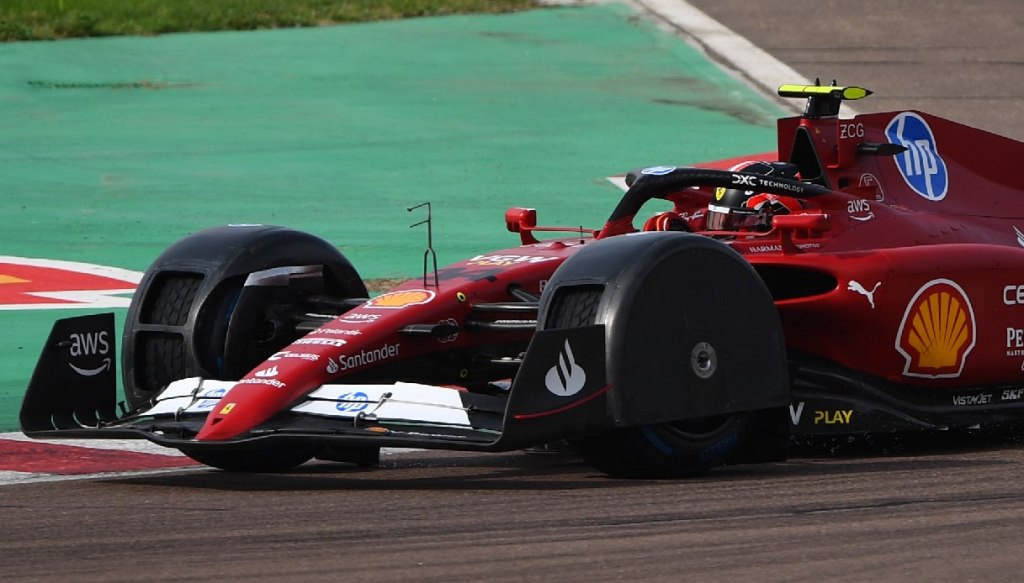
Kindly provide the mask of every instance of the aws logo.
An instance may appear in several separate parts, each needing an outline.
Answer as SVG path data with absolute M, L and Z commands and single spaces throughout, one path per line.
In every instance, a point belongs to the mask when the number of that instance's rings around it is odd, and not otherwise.
M 96 356 L 103 359 L 98 366 L 79 366 L 72 362 L 68 362 L 68 366 L 79 375 L 88 377 L 95 376 L 112 368 L 112 360 L 109 356 L 112 343 L 106 330 L 95 332 L 80 332 L 72 333 L 66 343 L 70 356 L 79 361 L 83 359 L 94 360 Z
M 957 283 L 948 279 L 935 279 L 925 284 L 917 291 L 908 304 L 897 334 L 896 349 L 905 359 L 904 376 L 930 378 L 954 378 L 960 376 L 968 356 L 976 343 L 976 322 L 973 308 L 967 295 Z
M 141 279 L 142 273 L 121 269 L 77 262 L 6 256 L 0 256 L 0 310 L 64 309 L 71 308 L 123 308 L 129 306 L 131 294 Z

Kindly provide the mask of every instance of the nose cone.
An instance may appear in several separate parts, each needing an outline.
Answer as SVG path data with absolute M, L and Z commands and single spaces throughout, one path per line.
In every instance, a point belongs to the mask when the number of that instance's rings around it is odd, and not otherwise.
M 283 352 L 273 356 L 233 385 L 208 415 L 204 425 L 196 437 L 198 441 L 219 441 L 235 439 L 243 436 L 286 408 L 298 398 L 321 383 L 322 368 L 303 366 L 304 360 L 280 355 L 293 353 Z M 318 361 L 320 356 L 312 356 Z
M 228 392 L 208 416 L 204 425 L 196 437 L 198 441 L 221 441 L 239 437 L 261 424 L 283 408 L 289 401 L 290 394 L 269 387 L 247 384 L 242 381 Z
M 236 411 L 238 404 L 225 397 L 208 416 L 204 425 L 196 437 L 200 441 L 214 441 L 227 440 L 237 436 L 252 428 L 252 424 L 247 422 L 243 418 L 242 410 L 239 410 L 239 414 L 232 417 L 231 414 Z

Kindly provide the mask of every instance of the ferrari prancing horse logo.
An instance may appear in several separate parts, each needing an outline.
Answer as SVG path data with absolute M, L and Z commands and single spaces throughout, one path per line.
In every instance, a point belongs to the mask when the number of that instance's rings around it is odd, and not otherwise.
M 958 378 L 963 370 L 967 357 L 975 345 L 976 337 L 976 323 L 972 305 L 965 291 L 954 281 L 942 278 L 929 281 L 920 288 L 909 302 L 900 325 L 896 340 L 896 349 L 906 360 L 903 375 L 910 377 L 937 378 Z

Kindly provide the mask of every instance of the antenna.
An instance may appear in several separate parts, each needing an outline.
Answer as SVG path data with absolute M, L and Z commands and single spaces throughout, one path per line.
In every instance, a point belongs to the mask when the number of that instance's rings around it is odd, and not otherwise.
M 427 271 L 428 257 L 432 259 L 433 263 L 434 281 L 434 286 L 439 288 L 439 282 L 436 253 L 434 251 L 432 244 L 432 211 L 430 202 L 425 202 L 406 209 L 408 213 L 425 206 L 427 209 L 427 218 L 423 220 L 410 225 L 410 229 L 425 224 L 427 225 L 427 248 L 424 253 L 423 266 L 423 283 L 424 287 L 428 287 Z

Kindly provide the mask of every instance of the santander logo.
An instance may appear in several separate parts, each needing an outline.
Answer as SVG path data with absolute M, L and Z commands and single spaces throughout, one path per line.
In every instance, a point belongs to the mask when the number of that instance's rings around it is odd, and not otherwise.
M 0 256 L 0 310 L 68 309 L 73 308 L 128 308 L 130 297 L 144 274 L 140 272 L 86 263 L 45 259 L 8 256 Z
M 586 373 L 576 362 L 567 339 L 563 351 L 559 352 L 557 364 L 549 369 L 545 377 L 545 385 L 549 392 L 557 396 L 566 397 L 574 395 L 582 390 L 586 382 Z

